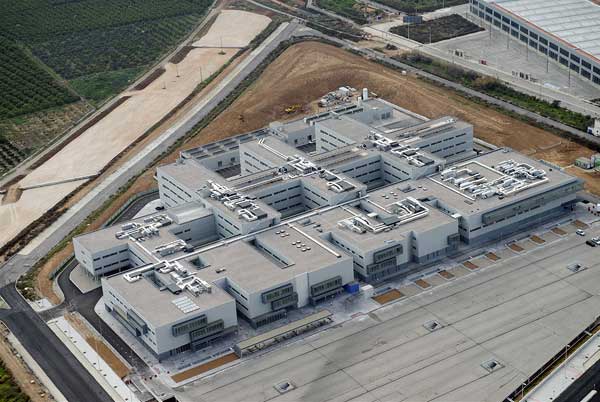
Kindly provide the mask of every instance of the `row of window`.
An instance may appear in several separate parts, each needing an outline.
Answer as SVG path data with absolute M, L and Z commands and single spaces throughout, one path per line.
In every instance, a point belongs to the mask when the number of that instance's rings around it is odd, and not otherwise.
M 472 0 L 472 6 L 469 8 L 472 13 L 502 29 L 505 32 L 510 33 L 513 37 L 517 38 L 527 45 L 555 60 L 574 71 L 591 80 L 600 85 L 600 67 L 592 66 L 590 62 L 564 48 L 560 47 L 554 43 L 521 25 L 517 22 L 505 16 L 501 16 L 499 12 L 495 11 L 476 0 Z

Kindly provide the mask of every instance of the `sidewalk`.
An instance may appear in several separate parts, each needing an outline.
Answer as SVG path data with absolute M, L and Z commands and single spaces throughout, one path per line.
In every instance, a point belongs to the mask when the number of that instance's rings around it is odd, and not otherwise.
M 525 395 L 524 401 L 531 402 L 551 402 L 555 399 L 596 362 L 600 359 L 600 334 L 598 334 L 591 338 L 572 355 L 549 375 L 535 388 L 529 393 Z M 564 349 L 567 355 L 568 350 Z
M 81 363 L 86 369 L 110 396 L 114 401 L 121 402 L 140 402 L 135 396 L 132 391 L 114 372 L 108 365 L 71 325 L 63 317 L 59 317 L 48 322 L 49 327 Z

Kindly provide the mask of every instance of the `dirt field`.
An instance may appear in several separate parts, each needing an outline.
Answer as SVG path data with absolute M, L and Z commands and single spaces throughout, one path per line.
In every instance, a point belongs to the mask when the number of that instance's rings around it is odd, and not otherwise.
M 367 87 L 386 99 L 415 112 L 433 118 L 449 114 L 473 123 L 477 137 L 500 146 L 509 146 L 519 151 L 528 153 L 534 158 L 545 159 L 563 166 L 570 165 L 577 156 L 590 156 L 593 151 L 466 99 L 452 91 L 434 86 L 413 76 L 405 76 L 337 48 L 316 42 L 305 42 L 291 47 L 269 66 L 258 80 L 224 112 L 202 131 L 164 159 L 161 163 L 169 163 L 175 160 L 180 150 L 187 149 L 265 126 L 271 121 L 299 117 L 287 115 L 284 110 L 286 105 L 301 104 L 306 111 L 312 109 L 308 106 L 324 94 L 340 86 L 349 85 L 358 88 Z M 152 177 L 154 170 L 150 169 L 110 208 L 115 210 L 134 194 L 157 186 Z M 55 265 L 71 253 L 73 249 L 63 251 L 43 267 L 49 273 Z M 42 295 L 52 295 L 51 284 L 40 274 L 42 283 L 38 283 Z M 600 194 L 600 178 L 596 178 L 588 188 Z M 96 228 L 111 214 L 104 214 L 89 227 Z M 588 174 L 578 169 L 568 169 L 582 178 L 588 178 Z
M 33 189 L 24 191 L 18 201 L 14 203 L 0 205 L 0 242 L 0 246 L 4 244 L 11 239 L 34 220 L 41 216 L 51 207 L 84 182 L 82 181 L 76 181 L 53 186 Z
M 218 47 L 239 48 L 247 46 L 254 37 L 267 27 L 270 21 L 269 17 L 239 10 L 224 10 L 219 15 L 214 23 L 208 33 L 199 40 L 191 45 L 198 47 Z M 230 28 L 236 27 L 235 31 Z
M 95 174 L 189 95 L 198 85 L 230 60 L 239 49 L 231 48 L 222 51 L 211 48 L 198 48 L 190 51 L 184 59 L 176 65 L 169 63 L 165 66 L 166 70 L 159 78 L 142 90 L 126 93 L 130 98 L 68 145 L 45 163 L 22 179 L 18 185 L 23 187 L 35 184 L 52 182 Z M 9 227 L 0 233 L 0 247 L 82 183 L 78 182 L 76 186 L 63 184 L 35 190 L 26 190 L 20 199 L 14 203 L 0 206 L 0 227 Z M 237 25 L 241 33 L 235 37 L 248 43 L 256 34 L 255 30 L 267 25 L 271 19 L 264 16 L 241 12 L 246 19 L 253 21 L 251 30 L 245 24 Z M 227 15 L 239 16 L 240 12 L 226 11 Z M 221 28 L 212 26 L 206 35 L 213 35 L 212 30 Z M 35 201 L 32 205 L 30 200 L 35 194 Z
M 377 296 L 372 297 L 373 300 L 382 305 L 403 297 L 405 295 L 396 289 L 391 289 L 393 290 L 388 291 Z
M 122 362 L 120 358 L 116 356 L 112 350 L 107 346 L 103 340 L 99 339 L 95 335 L 78 316 L 68 313 L 64 317 L 86 341 L 111 368 L 118 376 L 122 379 L 128 375 L 130 371 L 128 367 Z
M 230 353 L 216 359 L 200 365 L 191 368 L 171 376 L 172 379 L 177 383 L 196 376 L 203 373 L 239 359 L 234 353 Z

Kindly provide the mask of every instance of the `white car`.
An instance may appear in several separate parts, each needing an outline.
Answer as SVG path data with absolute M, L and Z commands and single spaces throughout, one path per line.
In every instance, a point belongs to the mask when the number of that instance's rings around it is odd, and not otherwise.
M 576 231 L 576 234 L 580 236 L 585 236 L 586 232 L 580 229 Z

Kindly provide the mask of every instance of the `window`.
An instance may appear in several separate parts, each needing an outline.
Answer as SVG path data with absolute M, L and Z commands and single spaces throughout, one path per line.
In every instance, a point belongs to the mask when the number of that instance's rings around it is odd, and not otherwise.
M 581 65 L 586 68 L 589 69 L 591 69 L 591 64 L 588 62 L 584 60 L 581 60 Z
M 559 60 L 560 63 L 566 66 L 570 65 L 569 64 L 568 60 L 562 57 L 560 57 Z
M 550 50 L 549 55 L 552 59 L 557 60 L 558 55 L 555 53 L 551 51 Z
M 528 34 L 528 31 L 525 27 L 521 26 L 520 29 L 521 32 L 525 34 Z
M 517 28 L 519 28 L 519 24 L 517 22 L 513 21 L 511 21 L 511 26 Z
M 558 46 L 556 44 L 552 43 L 550 43 L 550 48 L 557 51 L 558 50 Z
M 536 40 L 538 39 L 538 35 L 533 32 L 528 33 L 530 34 L 530 37 Z
M 544 38 L 543 37 L 539 37 L 539 42 L 545 45 L 548 45 L 548 41 Z
M 591 73 L 588 71 L 582 69 L 581 72 L 582 75 L 586 78 L 590 79 L 591 77 Z
M 573 54 L 572 53 L 570 57 L 571 59 L 571 60 L 577 63 L 581 62 L 580 61 L 580 58 L 577 56 Z
M 568 57 L 569 56 L 569 52 L 566 50 L 562 48 L 560 48 L 560 54 L 561 54 Z
M 571 70 L 575 71 L 575 72 L 579 73 L 579 68 L 576 64 L 572 63 L 570 65 Z

